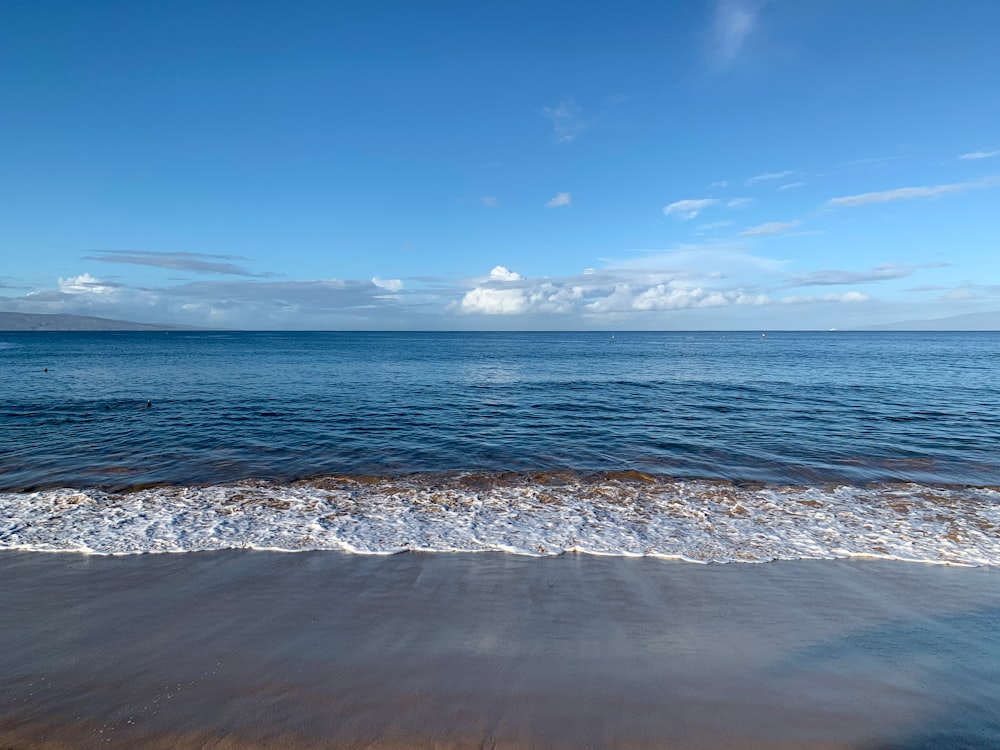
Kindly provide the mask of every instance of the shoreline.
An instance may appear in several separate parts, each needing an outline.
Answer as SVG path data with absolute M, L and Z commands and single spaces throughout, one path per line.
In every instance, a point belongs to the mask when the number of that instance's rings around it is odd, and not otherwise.
M 1000 570 L 870 560 L 804 560 L 755 565 L 694 565 L 662 559 L 579 555 L 536 558 L 492 552 L 374 556 L 331 552 L 218 551 L 176 555 L 76 556 L 0 551 L 0 635 L 4 701 L 0 701 L 0 746 L 15 748 L 501 747 L 506 748 L 866 748 L 983 747 L 1000 745 L 1000 634 Z
M 697 562 L 768 562 L 777 560 L 870 558 L 916 562 L 1000 566 L 1000 495 L 997 490 L 913 485 L 837 486 L 752 485 L 653 478 L 645 475 L 618 475 L 590 481 L 563 475 L 475 475 L 447 480 L 340 477 L 293 485 L 247 484 L 153 489 L 121 494 L 66 489 L 31 493 L 0 493 L 0 549 L 109 553 L 182 552 L 233 550 L 335 551 L 362 554 L 414 551 L 459 553 L 492 551 L 536 557 L 578 552 L 594 555 L 641 556 Z

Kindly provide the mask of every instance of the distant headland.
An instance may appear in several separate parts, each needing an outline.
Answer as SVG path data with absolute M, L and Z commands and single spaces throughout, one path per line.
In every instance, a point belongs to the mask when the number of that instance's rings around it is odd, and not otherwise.
M 146 331 L 157 331 L 208 330 L 189 326 L 162 324 L 149 324 L 117 320 L 99 317 L 62 314 L 40 314 L 13 312 L 0 312 L 0 331 Z

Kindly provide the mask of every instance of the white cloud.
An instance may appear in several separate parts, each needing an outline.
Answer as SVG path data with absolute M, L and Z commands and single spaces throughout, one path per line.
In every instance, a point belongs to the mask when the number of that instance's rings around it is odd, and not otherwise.
M 742 290 L 738 290 L 733 297 L 733 302 L 738 305 L 744 305 L 763 306 L 771 303 L 771 299 L 766 294 L 745 294 Z
M 582 298 L 585 292 L 584 287 L 566 282 L 530 281 L 503 266 L 495 266 L 488 279 L 465 293 L 458 305 L 451 308 L 467 314 L 502 315 L 518 315 L 528 313 L 570 313 L 573 309 L 574 302 Z
M 543 108 L 542 114 L 551 121 L 556 143 L 568 143 L 573 141 L 587 128 L 587 124 L 581 119 L 579 106 L 571 98 L 567 97 L 562 99 L 558 105 Z
M 67 294 L 79 294 L 108 295 L 113 294 L 118 291 L 119 286 L 112 283 L 105 282 L 85 272 L 78 276 L 58 279 L 58 284 L 60 292 Z
M 546 203 L 546 207 L 562 207 L 571 205 L 572 201 L 571 194 L 568 192 L 558 192 L 555 196 Z
M 694 218 L 704 210 L 720 203 L 719 199 L 709 198 L 703 198 L 701 199 L 688 199 L 677 201 L 666 206 L 662 209 L 664 214 L 668 216 L 673 216 L 681 220 L 686 221 Z
M 491 208 L 497 208 L 499 205 L 498 199 L 494 196 L 484 196 L 481 200 L 482 205 Z
M 978 180 L 959 183 L 946 184 L 931 186 L 907 187 L 834 198 L 827 201 L 827 205 L 834 206 L 853 207 L 902 200 L 922 199 L 939 197 L 946 194 L 963 192 L 990 187 L 1000 183 L 1000 179 L 995 176 Z
M 670 288 L 669 285 L 660 284 L 649 288 L 634 298 L 632 307 L 636 310 L 658 310 L 681 309 L 693 307 L 708 307 L 723 306 L 727 304 L 727 298 L 720 292 L 706 291 L 700 288 L 689 289 L 679 288 Z
M 466 293 L 462 299 L 460 306 L 461 312 L 494 315 L 505 315 L 520 314 L 527 311 L 528 299 L 523 289 L 501 289 L 482 287 L 477 287 Z
M 594 313 L 621 312 L 632 309 L 634 298 L 630 285 L 626 283 L 615 284 L 612 293 L 586 304 L 586 309 Z
M 720 68 L 728 68 L 739 55 L 756 24 L 758 12 L 758 3 L 747 0 L 720 0 L 716 6 L 713 33 L 713 56 L 715 64 Z
M 977 160 L 991 158 L 1000 155 L 1000 149 L 996 149 L 989 151 L 976 151 L 963 154 L 958 157 L 961 160 Z
M 800 225 L 801 221 L 796 220 L 788 222 L 770 222 L 749 228 L 739 233 L 740 236 L 749 237 L 775 235 L 784 233 Z
M 725 180 L 721 180 L 712 183 L 709 185 L 709 189 L 723 189 L 729 186 L 729 181 Z
M 403 281 L 397 279 L 383 279 L 376 276 L 371 279 L 372 284 L 380 288 L 395 292 L 401 291 L 404 287 Z
M 744 207 L 752 202 L 752 198 L 742 197 L 738 198 L 731 199 L 726 203 L 726 207 L 732 209 L 740 208 Z
M 764 173 L 751 177 L 746 180 L 746 185 L 753 185 L 760 182 L 782 179 L 793 174 L 793 171 L 788 170 L 778 172 Z
M 793 182 L 789 183 L 783 184 L 776 188 L 776 191 L 782 191 L 794 189 L 799 188 L 806 184 L 803 182 Z
M 501 265 L 497 265 L 490 271 L 490 278 L 494 280 L 507 281 L 520 281 L 524 278 L 519 274 Z
M 855 302 L 862 302 L 867 301 L 871 298 L 863 293 L 856 291 L 851 291 L 839 295 L 833 294 L 824 296 L 824 301 L 842 302 L 846 302 L 850 303 Z

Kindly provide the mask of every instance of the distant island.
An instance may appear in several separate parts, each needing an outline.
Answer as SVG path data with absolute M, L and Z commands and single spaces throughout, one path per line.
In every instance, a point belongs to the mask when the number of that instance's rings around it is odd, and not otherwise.
M 51 331 L 154 331 L 207 330 L 195 327 L 165 324 L 149 324 L 117 320 L 99 317 L 62 314 L 37 314 L 13 312 L 0 312 L 0 331 L 32 331 L 36 332 Z

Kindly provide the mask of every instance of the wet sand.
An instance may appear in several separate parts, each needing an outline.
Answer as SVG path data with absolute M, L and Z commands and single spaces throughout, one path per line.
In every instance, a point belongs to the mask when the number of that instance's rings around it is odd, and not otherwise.
M 704 566 L 653 559 L 570 555 L 540 559 L 498 554 L 409 554 L 375 557 L 328 553 L 231 552 L 116 557 L 0 552 L 0 748 L 620 748 L 1000 748 L 1000 571 L 878 561 L 815 561 Z

